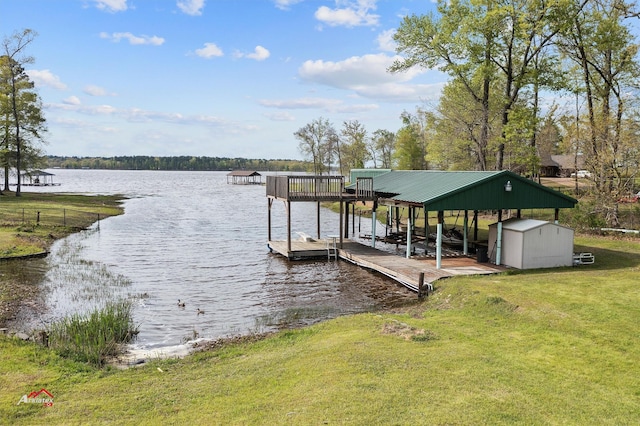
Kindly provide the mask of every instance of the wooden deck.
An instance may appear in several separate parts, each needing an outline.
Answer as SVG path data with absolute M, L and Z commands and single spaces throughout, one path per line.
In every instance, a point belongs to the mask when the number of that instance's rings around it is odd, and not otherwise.
M 291 240 L 291 252 L 288 251 L 287 245 L 287 241 L 269 241 L 268 246 L 270 250 L 286 257 L 291 260 L 295 260 L 319 258 L 335 258 L 336 254 L 336 249 L 333 249 L 333 245 L 332 241 L 322 240 L 307 241 L 299 240 Z
M 424 284 L 432 288 L 435 281 L 439 279 L 459 275 L 467 275 L 490 274 L 503 272 L 506 268 L 487 263 L 478 263 L 475 257 L 458 257 L 442 258 L 442 269 L 436 269 L 436 259 L 426 257 L 406 258 L 386 252 L 349 240 L 345 240 L 342 247 L 338 249 L 338 257 L 357 265 L 380 273 L 400 283 L 413 291 L 418 291 L 420 275 L 424 272 Z M 292 243 L 292 252 L 287 254 L 287 241 L 268 241 L 270 249 L 291 259 L 316 258 L 328 258 L 330 253 L 327 248 L 332 246 L 332 241 L 320 240 L 309 242 L 299 240 Z

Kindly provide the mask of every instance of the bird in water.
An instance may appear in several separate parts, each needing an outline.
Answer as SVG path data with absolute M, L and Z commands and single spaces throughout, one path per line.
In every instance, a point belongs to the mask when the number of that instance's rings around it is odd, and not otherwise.
M 178 304 L 177 302 L 178 307 L 184 308 L 186 306 L 184 301 L 183 303 L 179 298 L 178 300 Z
M 198 308 L 197 311 L 197 315 L 204 314 L 205 314 L 205 311 Z

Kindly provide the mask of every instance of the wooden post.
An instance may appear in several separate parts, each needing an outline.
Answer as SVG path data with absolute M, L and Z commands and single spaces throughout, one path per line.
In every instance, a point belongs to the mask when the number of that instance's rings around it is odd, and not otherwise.
M 269 198 L 268 199 L 268 241 L 271 241 L 272 237 L 271 226 L 272 228 L 271 210 L 273 199 Z
M 291 240 L 291 202 L 289 201 L 285 201 L 287 209 L 287 255 L 288 257 L 291 253 L 292 249 Z
M 474 241 L 477 241 L 478 239 L 478 210 L 474 210 L 474 220 L 473 218 L 474 224 Z
M 425 291 L 424 284 L 424 272 L 420 272 L 418 284 L 418 298 L 420 299 L 424 297 L 424 296 L 428 296 L 428 290 Z
M 345 201 L 344 218 L 344 238 L 348 238 L 349 236 L 349 207 L 350 203 L 347 201 L 346 203 Z M 341 206 L 342 208 L 342 203 Z
M 347 209 L 347 214 L 344 214 L 344 203 L 342 199 L 341 199 L 339 203 L 340 207 L 340 211 L 339 215 L 340 219 L 339 228 L 339 248 L 343 249 L 344 234 L 348 233 L 347 229 L 347 225 L 344 224 L 343 216 L 346 217 L 347 222 L 348 220 L 348 211 Z M 344 232 L 343 229 L 343 225 L 344 227 Z M 336 258 L 337 260 L 337 255 Z
M 317 239 L 321 239 L 321 234 L 320 219 L 320 215 L 321 205 L 320 201 L 317 201 Z

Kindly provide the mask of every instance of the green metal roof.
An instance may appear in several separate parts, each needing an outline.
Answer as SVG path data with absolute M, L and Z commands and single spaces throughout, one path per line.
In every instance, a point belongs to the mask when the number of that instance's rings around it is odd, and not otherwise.
M 527 179 L 509 171 L 390 171 L 390 172 L 373 177 L 373 189 L 379 197 L 388 199 L 398 203 L 421 205 L 428 211 L 458 210 L 484 210 L 546 208 L 573 208 L 578 201 L 571 197 Z M 504 189 L 508 181 L 511 185 L 511 192 Z

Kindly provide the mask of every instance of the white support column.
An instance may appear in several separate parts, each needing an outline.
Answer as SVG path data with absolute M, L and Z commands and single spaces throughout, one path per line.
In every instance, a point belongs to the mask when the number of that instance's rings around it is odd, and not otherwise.
M 500 266 L 501 262 L 502 238 L 502 221 L 497 222 L 497 230 L 496 251 L 496 260 L 495 264 Z
M 463 233 L 463 253 L 465 256 L 468 255 L 468 210 L 465 210 L 464 216 Z
M 407 235 L 406 254 L 406 258 L 410 258 L 411 254 L 411 229 L 413 221 L 412 214 L 412 209 L 410 206 L 409 209 L 407 223 Z
M 377 223 L 376 214 L 376 210 L 373 210 L 372 213 L 371 238 L 372 242 L 371 246 L 374 248 L 375 248 L 376 238 L 376 221 Z
M 436 267 L 437 269 L 441 269 L 442 261 L 442 241 L 443 229 L 443 225 L 440 221 L 437 224 L 436 252 Z

